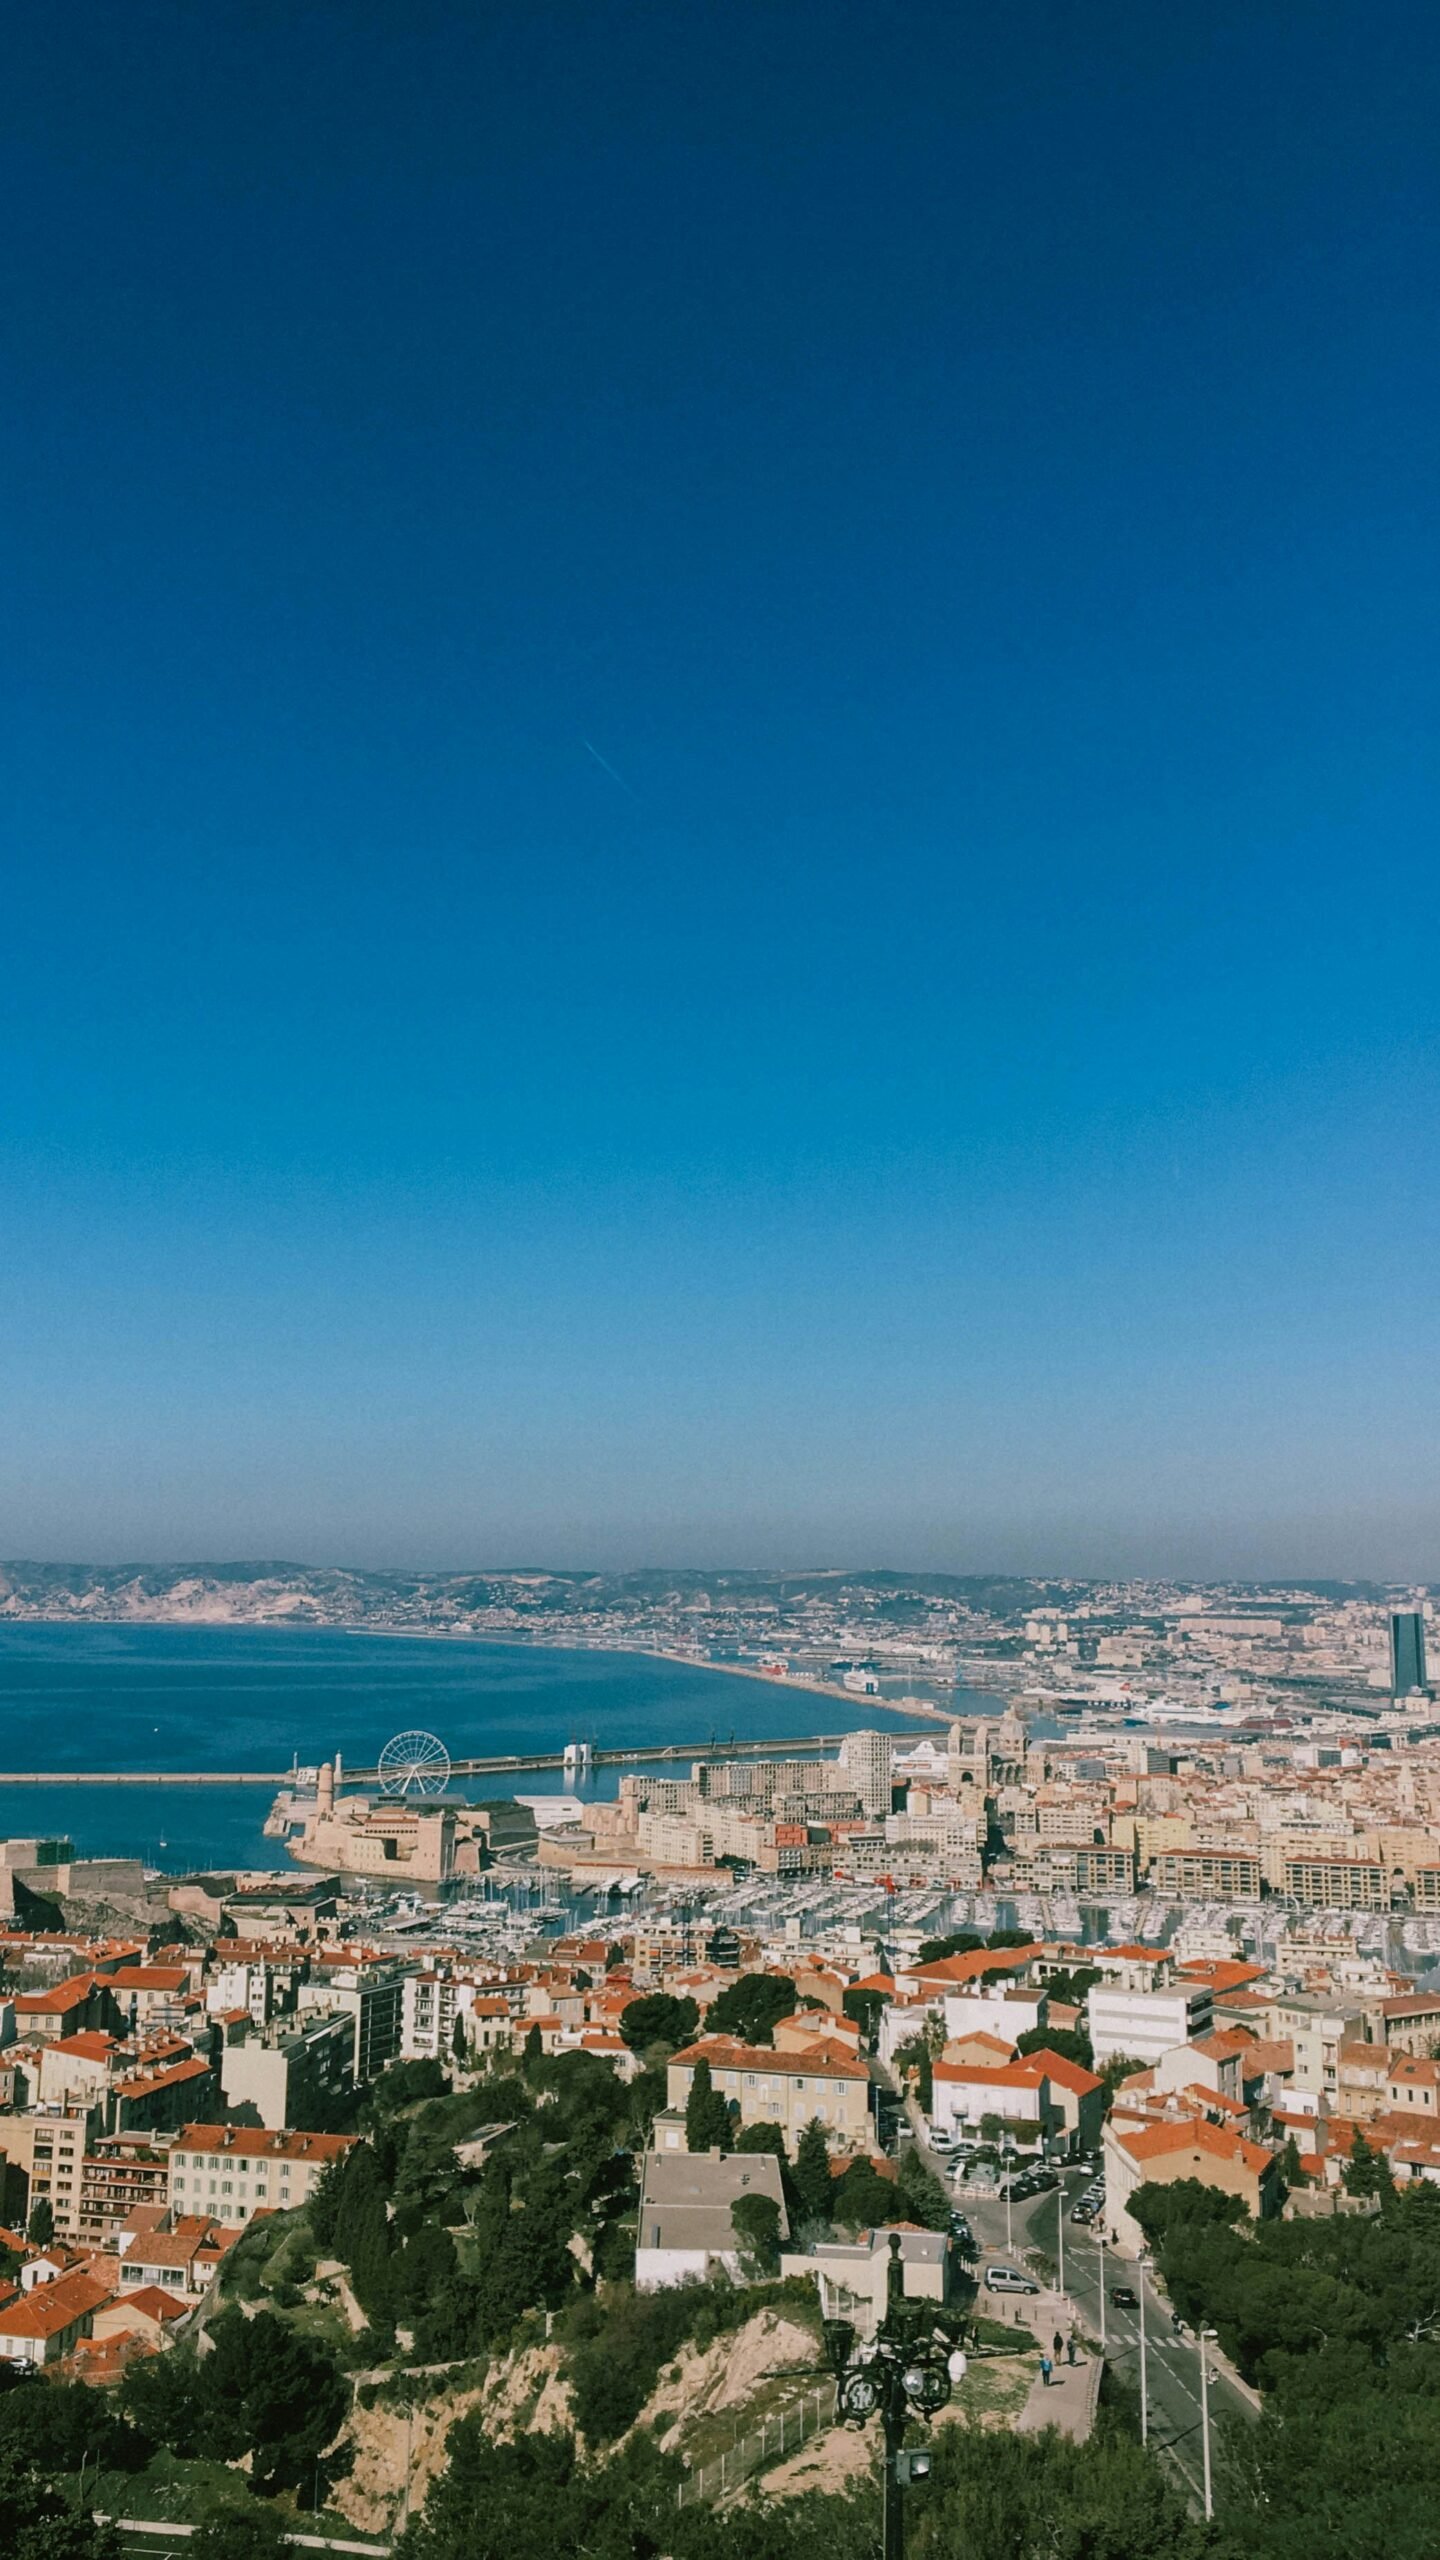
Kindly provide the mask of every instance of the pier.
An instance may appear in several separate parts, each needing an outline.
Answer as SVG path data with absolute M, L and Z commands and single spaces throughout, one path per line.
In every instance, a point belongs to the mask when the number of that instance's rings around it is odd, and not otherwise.
M 810 1734 L 806 1736 L 643 1745 L 621 1748 L 594 1748 L 592 1767 L 629 1767 L 746 1758 L 791 1758 L 838 1750 L 842 1734 Z M 107 1786 L 124 1787 L 263 1786 L 275 1789 L 294 1785 L 297 1773 L 293 1767 L 281 1770 L 92 1771 L 74 1770 L 0 1771 L 0 1786 Z M 566 1769 L 564 1748 L 542 1753 L 452 1759 L 451 1781 L 497 1777 Z M 344 1785 L 361 1789 L 379 1784 L 377 1769 L 345 1765 Z

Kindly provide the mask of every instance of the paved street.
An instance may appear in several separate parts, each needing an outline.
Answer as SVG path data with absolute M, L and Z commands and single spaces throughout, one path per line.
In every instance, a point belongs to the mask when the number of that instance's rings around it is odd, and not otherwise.
M 1031 2248 L 1058 2265 L 1057 2204 L 1064 2215 L 1063 2250 L 1065 2289 L 1080 2309 L 1087 2333 L 1098 2340 L 1102 2330 L 1100 2252 L 1090 2231 L 1067 2220 L 1071 2204 L 1086 2183 L 1083 2174 L 1073 2173 L 1060 2189 L 1012 2207 L 1008 2243 L 1006 2206 L 996 2199 L 970 2198 L 963 2187 L 955 2191 L 959 2208 L 968 2216 L 982 2251 L 982 2265 L 1010 2257 L 1022 2267 Z M 1146 2285 L 1146 2361 L 1151 2440 L 1176 2467 L 1198 2504 L 1202 2491 L 1201 2408 L 1198 2351 L 1193 2338 L 1179 2339 L 1152 2282 Z M 1139 2292 L 1141 2279 L 1135 2264 L 1104 2250 L 1104 2342 L 1108 2361 L 1139 2393 L 1139 2314 L 1116 2308 L 1107 2298 L 1112 2284 L 1127 2284 Z M 1209 2394 L 1212 2434 L 1222 2417 L 1254 2417 L 1249 2401 L 1211 2363 Z M 944 2164 L 927 2150 L 926 2159 L 943 2176 Z

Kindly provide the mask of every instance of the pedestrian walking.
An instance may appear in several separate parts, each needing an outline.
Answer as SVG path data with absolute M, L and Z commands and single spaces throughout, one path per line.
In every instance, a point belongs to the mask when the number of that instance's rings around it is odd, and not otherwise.
M 1067 2360 L 1070 2366 L 1074 2366 L 1076 2362 L 1076 2353 L 1074 2336 L 1073 2331 L 1068 2337 L 1066 2343 Z
M 1057 2366 L 1063 2361 L 1064 2346 L 1064 2339 L 1062 2334 L 1058 2329 L 1055 2334 L 1053 2343 L 1054 2355 L 1054 2361 Z
M 1040 2360 L 1040 2370 L 1042 2382 L 1042 2386 L 1048 2388 L 1050 2385 L 1052 2373 L 1052 2364 L 1049 2355 L 1043 2353 Z

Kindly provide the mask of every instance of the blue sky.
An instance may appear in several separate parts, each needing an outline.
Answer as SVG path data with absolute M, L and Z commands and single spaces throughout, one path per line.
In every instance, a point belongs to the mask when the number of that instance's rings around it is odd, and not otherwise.
M 4 686 L 0 686 L 0 1553 L 98 1558 L 262 1554 L 371 1562 L 906 1561 L 956 1569 L 1430 1575 L 1437 1555 L 1436 721 L 1440 23 L 1422 5 L 970 6 L 852 0 L 174 5 L 73 5 L 16 23 L 0 113 L 9 179 L 0 316 Z

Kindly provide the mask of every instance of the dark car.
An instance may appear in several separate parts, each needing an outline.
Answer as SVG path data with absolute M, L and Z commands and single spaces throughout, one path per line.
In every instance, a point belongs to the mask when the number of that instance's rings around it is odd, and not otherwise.
M 1140 2298 L 1133 2288 L 1123 2284 L 1110 2287 L 1110 2299 L 1113 2306 L 1120 2309 L 1140 2309 Z
M 1071 2208 L 1070 2218 L 1072 2223 L 1088 2227 L 1095 2218 L 1095 2208 L 1082 2202 Z

